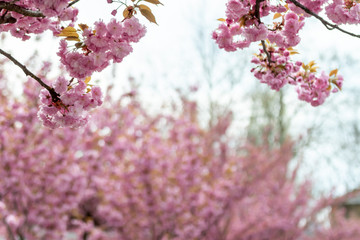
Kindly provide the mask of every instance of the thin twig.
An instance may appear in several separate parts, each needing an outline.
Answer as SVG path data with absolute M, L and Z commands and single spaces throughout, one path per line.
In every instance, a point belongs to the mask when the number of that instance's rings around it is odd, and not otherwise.
M 55 92 L 56 91 L 45 83 L 38 77 L 29 70 L 28 70 L 26 66 L 22 64 L 13 57 L 8 53 L 0 49 L 0 54 L 4 55 L 6 57 L 10 60 L 16 65 L 21 68 L 26 75 L 31 77 L 35 80 L 43 87 L 48 90 L 52 98 L 52 101 L 55 102 L 59 101 L 59 94 Z
M 70 7 L 80 1 L 81 0 L 74 0 L 70 3 L 69 3 L 67 7 Z
M 35 11 L 27 9 L 18 5 L 7 2 L 2 2 L 1 0 L 0 5 L 0 9 L 4 9 L 15 12 L 19 13 L 25 16 L 34 17 L 40 17 L 44 18 L 45 16 L 39 11 Z
M 258 23 L 261 24 L 260 11 L 260 3 L 266 0 L 256 0 L 255 10 L 254 15 L 258 20 Z M 261 45 L 262 43 L 263 50 L 265 53 L 267 57 L 269 65 L 274 62 L 271 58 L 271 54 L 267 51 L 266 47 L 265 42 L 264 40 L 261 40 Z
M 319 20 L 320 20 L 323 25 L 329 30 L 337 29 L 338 30 L 344 33 L 354 37 L 360 38 L 360 35 L 355 34 L 347 31 L 339 27 L 338 25 L 334 24 L 331 23 L 327 21 L 300 3 L 295 0 L 288 0 L 291 2 L 296 6 L 300 8 L 306 12 L 307 13 L 313 16 Z
M 266 1 L 264 0 L 256 0 L 255 10 L 254 14 L 256 18 L 257 18 L 259 23 L 261 23 L 260 16 L 260 3 Z
M 268 52 L 266 46 L 265 41 L 263 40 L 261 40 L 261 45 L 262 43 L 263 50 L 265 53 L 267 57 L 269 65 L 271 64 L 269 63 L 274 63 L 274 62 L 271 58 L 271 53 Z

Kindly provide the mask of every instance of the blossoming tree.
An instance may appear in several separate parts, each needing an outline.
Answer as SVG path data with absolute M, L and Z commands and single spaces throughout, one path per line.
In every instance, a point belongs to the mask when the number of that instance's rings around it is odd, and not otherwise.
M 291 141 L 286 140 L 282 146 L 273 148 L 266 144 L 255 146 L 247 143 L 234 147 L 233 140 L 225 134 L 231 123 L 231 115 L 225 115 L 217 120 L 217 124 L 209 129 L 201 128 L 197 118 L 197 104 L 183 98 L 183 110 L 174 110 L 167 114 L 149 114 L 138 99 L 135 90 L 125 94 L 118 100 L 107 99 L 103 107 L 94 111 L 92 123 L 80 129 L 62 128 L 53 130 L 42 126 L 37 119 L 38 91 L 32 82 L 27 82 L 24 94 L 25 98 L 17 100 L 6 91 L 0 92 L 0 235 L 10 240 L 73 239 L 163 239 L 189 240 L 194 239 L 233 240 L 264 239 L 305 239 L 309 240 L 326 239 L 356 240 L 360 237 L 358 225 L 349 222 L 340 215 L 336 217 L 338 224 L 329 229 L 316 220 L 317 213 L 339 200 L 331 197 L 314 202 L 311 196 L 311 185 L 309 181 L 297 183 L 297 169 L 288 167 L 293 154 Z

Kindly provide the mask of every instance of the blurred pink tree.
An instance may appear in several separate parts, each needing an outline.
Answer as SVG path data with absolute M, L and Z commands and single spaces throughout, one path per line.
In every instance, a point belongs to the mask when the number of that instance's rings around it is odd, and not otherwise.
M 290 169 L 289 164 L 293 155 L 293 145 L 288 138 L 280 147 L 272 147 L 266 144 L 257 146 L 246 143 L 234 147 L 234 141 L 226 133 L 231 123 L 231 114 L 224 115 L 209 129 L 201 128 L 197 118 L 197 104 L 182 96 L 183 109 L 175 108 L 168 114 L 150 114 L 139 101 L 135 90 L 123 95 L 119 100 L 107 99 L 106 104 L 94 113 L 92 123 L 81 129 L 50 129 L 42 127 L 37 120 L 37 91 L 29 81 L 24 92 L 25 99 L 16 100 L 3 85 L 0 95 L 0 229 L 7 239 L 173 239 L 238 239 L 242 240 L 289 239 L 359 239 L 360 232 L 357 224 L 350 225 L 340 214 L 335 228 L 327 228 L 316 220 L 317 213 L 338 200 L 330 197 L 315 201 L 311 198 L 311 182 L 296 183 L 297 169 Z

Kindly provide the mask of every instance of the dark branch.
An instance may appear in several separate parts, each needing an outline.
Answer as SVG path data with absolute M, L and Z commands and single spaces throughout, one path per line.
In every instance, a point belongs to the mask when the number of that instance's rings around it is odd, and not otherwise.
M 81 0 L 74 0 L 70 3 L 69 3 L 67 7 L 71 7 L 72 6 Z
M 339 27 L 338 25 L 334 24 L 331 23 L 327 21 L 315 13 L 313 12 L 303 5 L 295 0 L 288 0 L 291 2 L 296 6 L 300 8 L 307 13 L 313 16 L 319 20 L 320 20 L 323 25 L 329 30 L 337 29 L 338 30 L 351 36 L 355 37 L 360 38 L 360 35 L 357 35 L 353 33 L 347 31 Z
M 16 23 L 17 20 L 14 18 L 9 14 L 4 14 L 4 15 L 0 17 L 0 24 L 15 23 Z
M 30 10 L 20 6 L 8 2 L 4 2 L 0 1 L 0 9 L 4 9 L 15 12 L 19 13 L 25 16 L 34 17 L 46 17 L 40 11 L 36 11 Z
M 271 64 L 269 63 L 273 63 L 275 62 L 271 59 L 271 55 L 267 50 L 266 45 L 264 40 L 261 40 L 261 45 L 262 43 L 263 50 L 265 53 L 267 57 L 269 65 Z
M 16 65 L 21 68 L 26 75 L 27 76 L 29 76 L 35 80 L 43 87 L 48 90 L 52 98 L 53 103 L 54 102 L 56 102 L 60 101 L 59 96 L 60 96 L 59 94 L 55 92 L 55 90 L 42 81 L 42 80 L 26 68 L 26 66 L 22 64 L 13 57 L 8 53 L 0 49 L 0 54 L 4 55 L 6 57 L 10 60 Z
M 264 0 L 256 0 L 255 10 L 254 14 L 256 18 L 257 18 L 259 23 L 261 23 L 260 16 L 260 3 L 266 1 Z
M 261 24 L 260 13 L 260 3 L 266 1 L 264 0 L 256 0 L 255 10 L 254 15 L 258 20 L 258 23 Z M 271 54 L 267 51 L 266 47 L 265 42 L 264 40 L 261 40 L 261 45 L 262 43 L 263 50 L 265 53 L 267 57 L 269 65 L 273 62 L 274 62 L 271 58 Z

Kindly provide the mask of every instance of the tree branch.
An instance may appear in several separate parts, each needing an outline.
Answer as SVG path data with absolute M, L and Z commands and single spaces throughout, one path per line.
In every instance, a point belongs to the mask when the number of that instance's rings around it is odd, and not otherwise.
M 4 15 L 0 17 L 0 24 L 12 23 L 16 23 L 17 19 L 16 21 L 16 18 L 14 18 L 9 14 L 5 13 Z
M 34 17 L 39 17 L 44 18 L 45 16 L 39 11 L 35 11 L 27 9 L 18 5 L 7 2 L 4 2 L 0 1 L 0 9 L 4 9 L 15 12 L 19 13 L 25 16 Z
M 266 1 L 264 0 L 256 0 L 255 9 L 254 15 L 258 20 L 259 23 L 261 23 L 260 16 L 260 3 Z
M 81 0 L 74 0 L 70 3 L 69 3 L 67 7 L 70 7 L 80 1 Z
M 0 54 L 4 55 L 6 57 L 10 60 L 16 65 L 21 68 L 26 75 L 27 76 L 29 76 L 35 80 L 43 87 L 48 90 L 52 98 L 52 101 L 55 102 L 60 101 L 59 96 L 60 96 L 59 94 L 55 92 L 55 90 L 42 81 L 42 80 L 26 68 L 26 66 L 22 64 L 13 57 L 8 53 L 0 49 Z
M 293 3 L 296 6 L 300 8 L 307 13 L 313 16 L 319 20 L 320 20 L 323 25 L 329 30 L 337 29 L 338 30 L 344 33 L 354 37 L 360 38 L 360 35 L 355 34 L 347 31 L 339 27 L 338 25 L 334 24 L 331 23 L 327 21 L 315 13 L 313 12 L 303 5 L 295 0 L 287 0 Z
M 271 64 L 269 63 L 274 63 L 274 62 L 271 58 L 271 53 L 268 52 L 266 48 L 266 45 L 264 40 L 261 40 L 261 45 L 262 43 L 263 50 L 265 53 L 267 57 L 269 65 Z
M 260 13 L 260 3 L 266 1 L 264 0 L 256 0 L 254 15 L 258 20 L 258 23 L 261 24 Z M 264 40 L 261 40 L 261 45 L 262 43 L 263 50 L 265 53 L 267 57 L 269 65 L 273 62 L 274 62 L 271 58 L 271 54 L 267 51 L 266 47 L 265 42 Z

